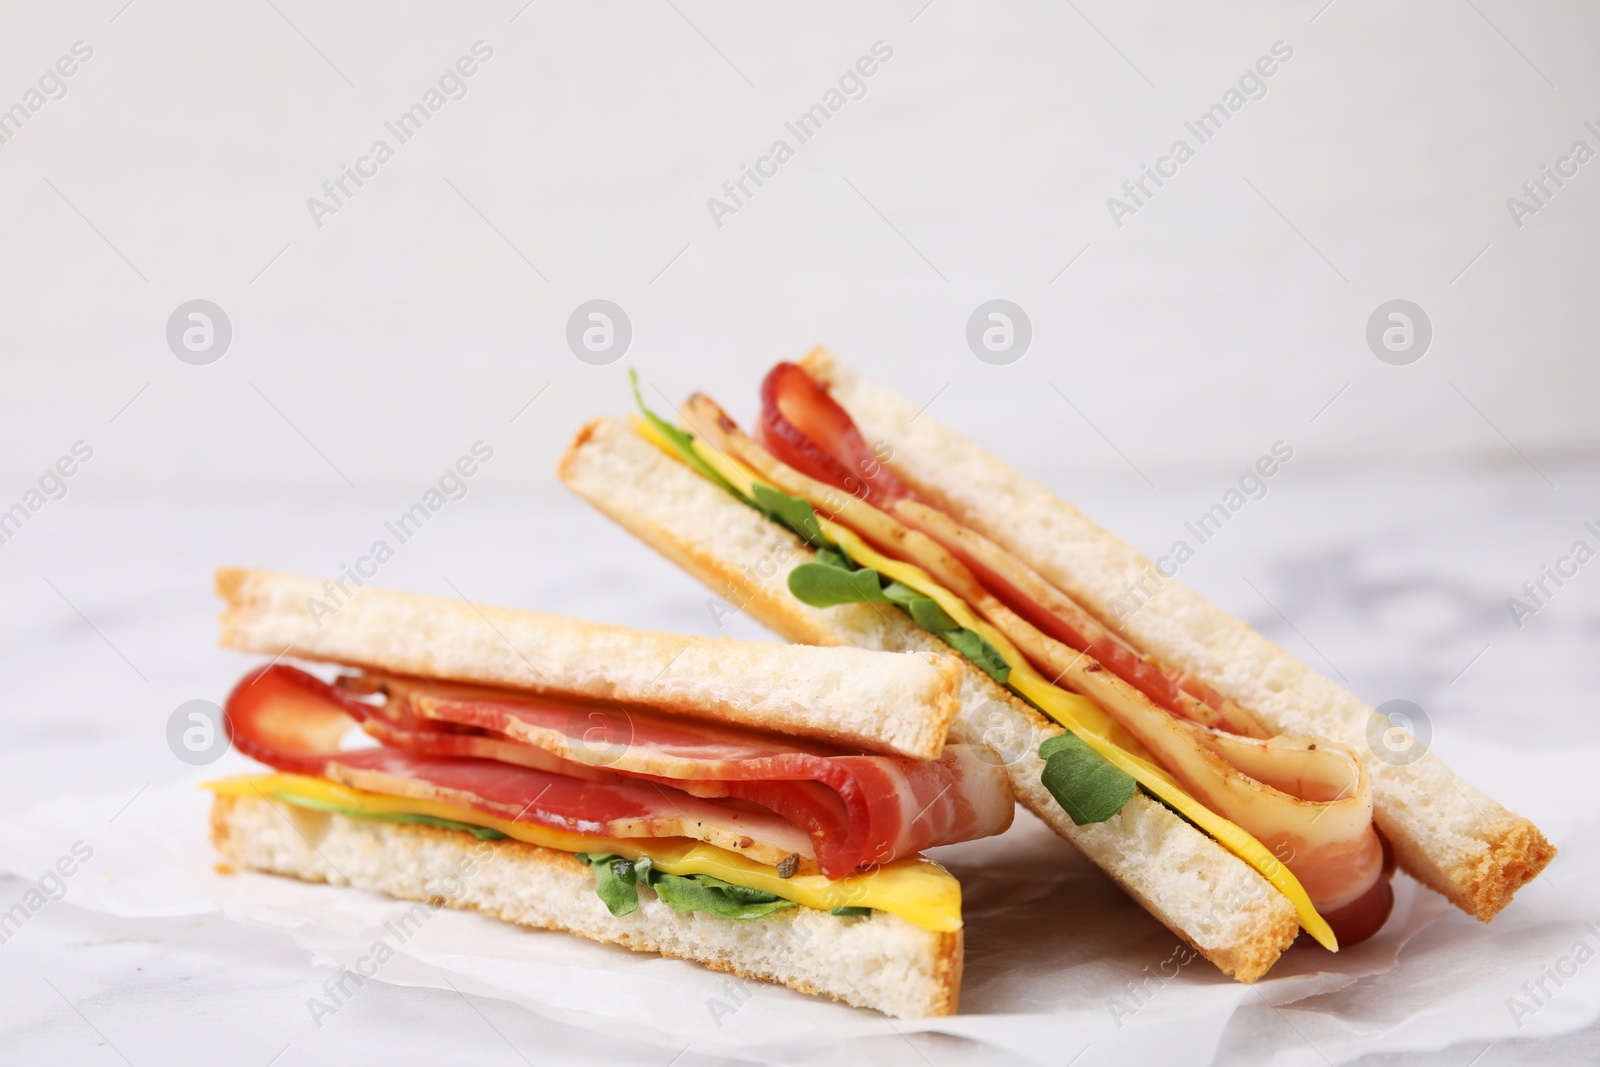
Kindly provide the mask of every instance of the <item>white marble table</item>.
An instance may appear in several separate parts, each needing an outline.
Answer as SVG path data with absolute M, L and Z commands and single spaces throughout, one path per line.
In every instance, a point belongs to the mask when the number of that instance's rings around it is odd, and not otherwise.
M 1580 533 L 1588 502 L 1600 501 L 1600 477 L 1580 467 L 1552 471 L 1556 492 L 1520 467 L 1476 476 L 1401 480 L 1287 478 L 1200 553 L 1184 576 L 1266 633 L 1375 702 L 1403 696 L 1427 710 L 1437 751 L 1527 748 L 1559 731 L 1576 746 L 1600 742 L 1593 697 L 1600 669 L 1590 650 L 1600 625 L 1600 570 L 1582 572 L 1519 632 L 1503 602 Z M 3 578 L 8 615 L 0 625 L 7 739 L 0 811 L 11 816 L 52 795 L 126 795 L 190 773 L 168 752 L 162 731 L 172 708 L 193 697 L 220 698 L 247 661 L 216 649 L 209 573 L 213 564 L 239 562 L 331 574 L 341 546 L 360 545 L 390 507 L 386 501 L 285 496 L 275 498 L 93 501 L 59 513 L 50 535 L 24 543 Z M 437 990 L 369 983 L 347 1010 L 318 1029 L 303 1005 L 331 973 L 279 935 L 212 917 L 152 920 L 116 919 L 74 907 L 70 892 L 0 947 L 0 1058 L 20 1062 L 345 1062 L 387 1056 L 407 1063 L 468 1056 L 475 1062 L 664 1062 L 658 1050 L 556 1024 L 508 1003 Z M 518 499 L 504 486 L 486 486 L 394 560 L 382 580 L 401 587 L 448 592 L 450 582 L 477 598 L 650 626 L 713 631 L 705 591 L 550 485 Z M 1199 485 L 1189 489 L 1080 492 L 1082 507 L 1154 551 L 1217 491 Z M 953 1038 L 921 1036 L 863 1043 L 854 1052 L 880 1062 L 984 1062 L 1000 1054 Z M 1477 1064 L 1592 1059 L 1596 1031 L 1564 1038 L 1495 1044 Z M 1535 816 L 1561 802 L 1600 808 L 1576 783 L 1484 782 L 1506 802 Z M 1264 1022 L 1243 1011 L 1219 1048 L 1220 1063 L 1259 1059 Z M 1482 1045 L 1449 1047 L 1420 1062 L 1464 1065 Z M 0 882 L 0 900 L 9 904 L 25 887 L 15 878 Z M 1279 1026 L 1279 1053 L 1296 1048 L 1301 1038 Z M 754 625 L 736 618 L 730 632 L 756 637 Z

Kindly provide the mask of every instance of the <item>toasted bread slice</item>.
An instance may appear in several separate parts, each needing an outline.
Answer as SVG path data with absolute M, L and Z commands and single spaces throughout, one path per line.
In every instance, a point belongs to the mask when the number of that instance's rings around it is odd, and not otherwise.
M 268 655 L 327 661 L 443 680 L 507 687 L 643 706 L 887 754 L 936 759 L 958 706 L 963 669 L 954 658 L 929 649 L 893 656 L 856 649 L 817 649 L 652 632 L 370 587 L 330 593 L 327 582 L 259 570 L 225 569 L 216 574 L 216 591 L 224 600 L 221 645 Z
M 1118 815 L 1103 823 L 1078 827 L 1042 785 L 1038 745 L 1062 730 L 962 659 L 961 711 L 950 727 L 955 741 L 987 744 L 1001 755 L 1019 800 L 1106 871 L 1157 918 L 1225 972 L 1247 983 L 1263 975 L 1298 933 L 1298 921 L 1292 904 L 1260 875 L 1205 834 L 1157 802 L 1139 793 Z M 786 588 L 789 571 L 815 556 L 803 541 L 665 454 L 616 419 L 599 419 L 582 428 L 560 465 L 559 475 L 570 488 L 757 620 L 791 640 L 816 645 L 931 651 L 943 646 L 896 610 L 882 605 L 846 605 L 819 610 L 799 602 Z
M 613 917 L 596 894 L 594 873 L 570 854 L 512 840 L 481 841 L 465 831 L 349 817 L 251 797 L 217 796 L 212 812 L 212 839 L 221 853 L 240 867 L 311 881 L 352 886 L 422 903 L 391 926 L 410 932 L 437 906 L 474 909 L 523 926 L 566 931 L 588 939 L 699 962 L 711 968 L 907 1018 L 950 1015 L 956 1011 L 963 959 L 963 933 L 927 931 L 885 911 L 848 919 L 807 907 L 786 909 L 758 919 L 738 920 L 675 911 L 643 888 L 637 912 Z
M 894 472 L 935 506 L 1012 552 L 1145 652 L 1204 681 L 1279 732 L 1317 734 L 1348 745 L 1364 758 L 1374 787 L 1375 823 L 1393 848 L 1399 866 L 1480 920 L 1487 921 L 1548 864 L 1557 851 L 1537 828 L 1458 776 L 1436 756 L 1417 747 L 1399 761 L 1368 742 L 1374 709 L 1177 580 L 1164 578 L 1139 551 L 1095 524 L 1043 487 L 891 392 L 863 381 L 819 348 L 801 362 L 808 372 L 826 385 L 869 440 L 886 442 L 893 450 Z M 1113 601 L 1126 595 L 1129 581 L 1157 587 L 1152 597 L 1118 624 Z

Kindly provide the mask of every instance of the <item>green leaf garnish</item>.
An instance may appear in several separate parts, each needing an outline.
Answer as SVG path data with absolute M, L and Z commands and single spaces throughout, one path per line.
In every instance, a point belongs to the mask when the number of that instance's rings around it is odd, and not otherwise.
M 640 391 L 637 372 L 630 368 L 629 373 L 630 382 L 635 399 L 641 413 L 646 420 L 675 450 L 686 463 L 703 476 L 741 500 L 743 499 L 693 448 L 693 435 L 682 430 L 658 416 L 645 405 Z
M 279 799 L 299 807 L 335 813 L 348 816 L 400 823 L 410 823 L 468 832 L 481 840 L 503 840 L 507 835 L 492 828 L 421 814 L 376 812 L 367 812 L 358 806 L 354 807 L 316 798 L 309 797 L 287 790 L 278 790 L 273 793 Z
M 815 555 L 817 563 L 847 571 L 856 571 L 858 567 L 843 551 L 835 546 L 816 549 Z
M 784 899 L 772 894 L 725 882 L 708 875 L 679 876 L 655 871 L 650 883 L 660 899 L 676 911 L 709 913 L 724 918 L 740 920 L 758 918 L 777 911 L 798 906 L 796 902 Z
M 915 621 L 923 628 L 941 635 L 947 632 L 962 629 L 958 623 L 952 618 L 931 598 L 913 596 L 905 605 Z
M 1117 768 L 1080 738 L 1070 732 L 1064 732 L 1047 740 L 1040 746 L 1039 754 L 1046 762 L 1040 779 L 1046 788 L 1078 826 L 1102 822 L 1118 814 L 1138 789 L 1135 779 Z
M 884 586 L 881 574 L 870 568 L 847 569 L 840 564 L 850 560 L 841 549 L 819 551 L 817 560 L 799 565 L 790 572 L 788 583 L 791 593 L 804 603 L 819 608 L 851 603 L 892 603 L 906 610 L 917 624 L 941 639 L 1003 685 L 1008 681 L 1010 668 L 998 651 L 978 633 L 962 627 L 932 599 L 895 580 Z
M 636 911 L 639 903 L 637 889 L 638 872 L 635 863 L 623 857 L 615 855 L 596 855 L 580 853 L 575 857 L 589 865 L 596 878 L 596 893 L 613 916 L 623 916 Z
M 615 917 L 629 914 L 638 909 L 638 884 L 648 885 L 665 904 L 682 913 L 701 912 L 731 919 L 753 919 L 799 905 L 795 902 L 764 891 L 737 885 L 703 874 L 682 876 L 659 871 L 646 856 L 633 862 L 614 854 L 579 854 L 575 856 L 590 866 L 596 877 L 596 893 Z
M 815 511 L 807 500 L 758 483 L 753 486 L 753 500 L 740 493 L 708 463 L 693 448 L 694 436 L 661 418 L 645 405 L 640 390 L 637 371 L 630 369 L 629 374 L 631 387 L 639 410 L 648 423 L 669 443 L 677 454 L 697 472 L 738 499 L 794 532 L 814 548 L 830 547 L 831 542 L 823 535 Z
M 757 483 L 753 485 L 754 506 L 770 518 L 789 528 L 814 548 L 830 547 L 831 542 L 823 535 L 814 509 L 808 501 L 782 492 L 772 487 Z
M 880 586 L 880 577 L 876 571 L 864 568 L 852 571 L 816 562 L 807 562 L 797 566 L 789 573 L 788 586 L 797 599 L 813 607 L 827 607 L 852 603 L 893 603 Z
M 1001 685 L 1007 685 L 1011 667 L 995 648 L 977 632 L 965 628 L 938 633 L 939 637 L 966 657 Z

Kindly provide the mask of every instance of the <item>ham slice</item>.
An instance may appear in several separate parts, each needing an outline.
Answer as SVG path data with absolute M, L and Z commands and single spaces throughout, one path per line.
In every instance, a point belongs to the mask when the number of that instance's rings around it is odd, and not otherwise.
M 622 838 L 691 837 L 776 865 L 789 856 L 833 879 L 931 847 L 999 833 L 1010 824 L 1013 808 L 1003 769 L 972 746 L 948 745 L 940 761 L 839 753 L 816 745 L 646 711 L 383 675 L 359 675 L 337 688 L 293 667 L 273 665 L 248 675 L 231 694 L 226 712 L 239 750 L 280 770 L 324 777 L 383 794 L 438 800 L 496 816 L 584 834 Z M 340 738 L 357 721 L 382 747 L 341 750 Z

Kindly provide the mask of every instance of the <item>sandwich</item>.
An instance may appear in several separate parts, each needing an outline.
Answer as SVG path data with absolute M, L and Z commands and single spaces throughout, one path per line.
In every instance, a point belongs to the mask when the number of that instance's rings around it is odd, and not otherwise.
M 1354 696 L 1212 604 L 1041 486 L 894 394 L 861 380 L 819 348 L 799 363 L 779 363 L 763 381 L 758 427 L 749 434 L 709 398 L 695 394 L 671 422 L 650 411 L 633 383 L 639 411 L 626 422 L 604 417 L 583 426 L 560 464 L 559 477 L 581 497 L 706 583 L 730 605 L 793 641 L 813 645 L 956 652 L 964 665 L 961 709 L 951 727 L 952 740 L 991 747 L 1006 768 L 1018 800 L 1109 874 L 1153 915 L 1224 972 L 1245 983 L 1264 975 L 1301 932 L 1330 951 L 1373 935 L 1390 915 L 1395 865 L 1485 922 L 1546 866 L 1556 851 L 1536 827 L 1455 775 L 1439 758 Z
M 330 606 L 328 583 L 262 571 L 222 570 L 222 646 L 274 657 L 239 681 L 224 709 L 232 745 L 269 770 L 213 782 L 212 841 L 232 867 L 370 890 L 426 906 L 474 909 L 508 921 L 671 956 L 902 1017 L 946 1016 L 957 1009 L 963 954 L 960 883 L 921 850 L 1001 833 L 1015 808 L 1006 772 L 983 747 L 944 742 L 960 703 L 961 667 L 945 654 L 793 646 L 651 632 L 346 584 Z M 315 674 L 285 659 L 328 665 Z

